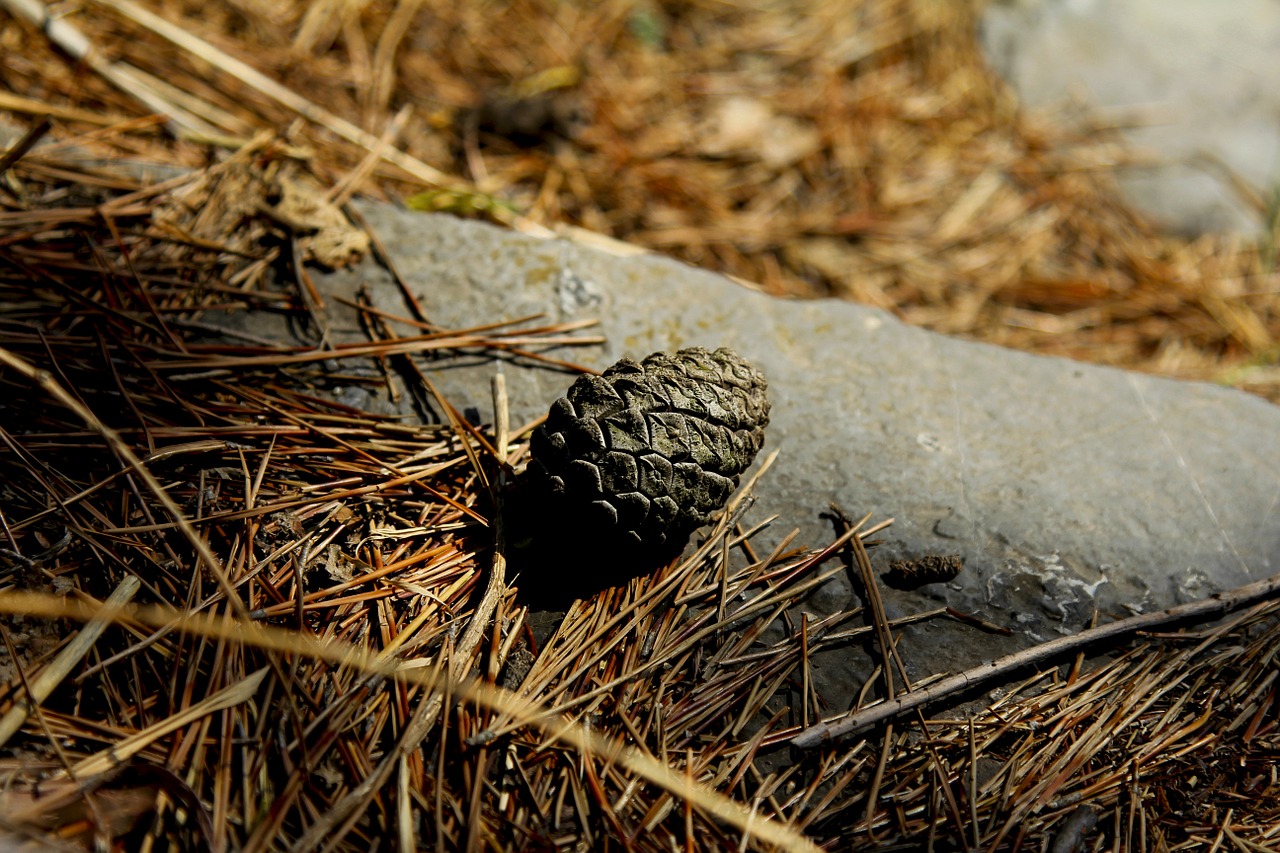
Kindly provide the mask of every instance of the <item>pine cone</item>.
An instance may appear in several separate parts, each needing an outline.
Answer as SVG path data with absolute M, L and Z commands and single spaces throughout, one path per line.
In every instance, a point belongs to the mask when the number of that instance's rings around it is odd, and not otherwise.
M 582 376 L 552 406 L 546 422 L 532 435 L 530 474 L 551 494 L 559 512 L 571 515 L 595 536 L 651 551 L 682 542 L 724 505 L 762 445 L 770 409 L 763 375 L 731 350 L 694 347 L 671 354 L 655 353 L 639 363 L 626 357 L 598 376 Z

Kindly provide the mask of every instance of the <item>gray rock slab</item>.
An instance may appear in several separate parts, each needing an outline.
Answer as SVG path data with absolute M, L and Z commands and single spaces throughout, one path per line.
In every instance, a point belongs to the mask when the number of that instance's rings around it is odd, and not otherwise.
M 1088 105 L 1105 108 L 1138 109 L 1156 117 L 1156 124 L 1126 130 L 1130 141 L 1167 159 L 1166 166 L 1122 172 L 1121 181 L 1129 196 L 1152 216 L 1182 231 L 1231 230 L 1254 235 L 1262 228 L 1259 213 L 1249 208 L 1217 171 L 1201 163 L 1201 152 L 1218 159 L 1263 193 L 1273 190 L 1280 179 L 1280 88 L 1280 5 L 1272 0 L 1233 0 L 1224 3 L 1201 0 L 1000 0 L 983 10 L 982 40 L 990 62 L 1032 108 L 1062 101 L 1070 94 L 1082 92 Z
M 1007 640 L 953 624 L 929 624 L 914 631 L 905 646 L 914 675 L 970 665 L 995 654 L 1083 628 L 1097 609 L 1105 620 L 1189 600 L 1280 572 L 1280 407 L 1224 387 L 1173 381 L 960 341 L 906 326 L 881 311 L 839 301 L 784 301 L 765 296 L 713 274 L 658 257 L 619 258 L 568 242 L 533 239 L 482 224 L 370 205 L 362 209 L 434 323 L 453 328 L 540 313 L 557 322 L 599 318 L 606 345 L 558 351 L 559 356 L 602 369 L 620 357 L 693 345 L 733 347 L 765 371 L 774 408 L 765 449 L 778 449 L 781 457 L 759 484 L 755 515 L 781 517 L 764 536 L 766 546 L 799 527 L 799 542 L 820 548 L 833 534 L 819 515 L 834 500 L 856 516 L 896 519 L 871 555 L 878 570 L 896 558 L 958 553 L 967 565 L 956 581 L 914 592 L 886 591 L 891 616 L 948 604 L 1015 629 Z M 534 419 L 567 388 L 572 376 L 550 370 L 505 364 L 514 424 Z M 431 370 L 434 381 L 455 404 L 490 420 L 489 378 L 496 369 L 493 361 L 463 361 Z M 381 308 L 405 314 L 399 293 L 383 269 L 367 261 L 356 268 L 316 277 L 322 290 L 345 293 L 366 285 Z M 871 665 L 867 655 L 845 649 L 823 657 L 815 665 L 835 707 L 845 705 Z M 832 612 L 855 601 L 849 580 L 839 576 L 804 604 L 816 613 Z M 354 317 L 331 300 L 331 329 L 337 335 L 359 336 Z M 349 402 L 374 408 L 383 404 L 354 390 Z

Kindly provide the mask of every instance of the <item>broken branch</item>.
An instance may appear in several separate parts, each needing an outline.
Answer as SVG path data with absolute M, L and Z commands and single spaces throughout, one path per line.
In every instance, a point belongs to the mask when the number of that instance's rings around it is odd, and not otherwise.
M 1022 651 L 1005 656 L 941 680 L 927 687 L 901 694 L 840 719 L 820 722 L 802 731 L 791 741 L 799 748 L 810 748 L 896 717 L 900 714 L 1031 665 L 1102 641 L 1131 635 L 1140 631 L 1180 621 L 1208 619 L 1225 614 L 1280 593 L 1280 574 L 1267 579 L 1154 613 L 1135 616 L 1086 630 L 1072 636 L 1055 639 Z

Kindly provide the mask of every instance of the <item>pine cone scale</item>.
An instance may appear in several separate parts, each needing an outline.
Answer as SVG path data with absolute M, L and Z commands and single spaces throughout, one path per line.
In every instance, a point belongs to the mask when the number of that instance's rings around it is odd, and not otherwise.
M 615 540 L 654 548 L 680 539 L 708 521 L 712 512 L 722 507 L 762 445 L 769 414 L 765 377 L 729 349 L 688 348 L 674 354 L 656 353 L 638 362 L 626 357 L 600 375 L 576 379 L 566 396 L 553 403 L 546 421 L 532 436 L 530 473 L 561 498 L 558 511 L 570 515 L 579 510 L 585 523 L 601 525 L 615 533 Z

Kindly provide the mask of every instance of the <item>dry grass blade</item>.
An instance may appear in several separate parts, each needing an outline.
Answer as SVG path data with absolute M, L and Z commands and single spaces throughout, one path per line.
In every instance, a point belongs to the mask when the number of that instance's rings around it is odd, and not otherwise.
M 753 836 L 789 851 L 814 851 L 821 849 L 782 824 L 765 821 L 702 784 L 693 783 L 651 757 L 594 733 L 588 728 L 564 723 L 558 714 L 479 682 L 454 684 L 457 696 L 521 719 L 522 724 L 542 727 L 554 742 L 562 742 L 581 751 L 584 758 L 620 765 L 717 817 L 738 825 L 748 838 Z M 212 637 L 280 653 L 289 653 L 350 668 L 368 675 L 401 678 L 430 692 L 439 689 L 436 674 L 424 673 L 417 667 L 407 670 L 360 649 L 337 642 L 317 640 L 292 631 L 256 626 L 247 631 L 233 620 L 189 617 L 164 607 L 135 608 L 129 615 L 139 622 L 157 628 L 174 628 L 197 637 Z M 125 759 L 151 741 L 201 716 L 242 703 L 257 693 L 271 670 L 263 668 L 164 722 L 154 730 L 140 732 L 103 755 L 86 758 L 75 768 L 79 774 L 89 776 L 106 771 L 116 761 Z M 0 612 L 51 617 L 93 618 L 100 610 L 68 605 L 56 596 L 40 593 L 0 592 Z

